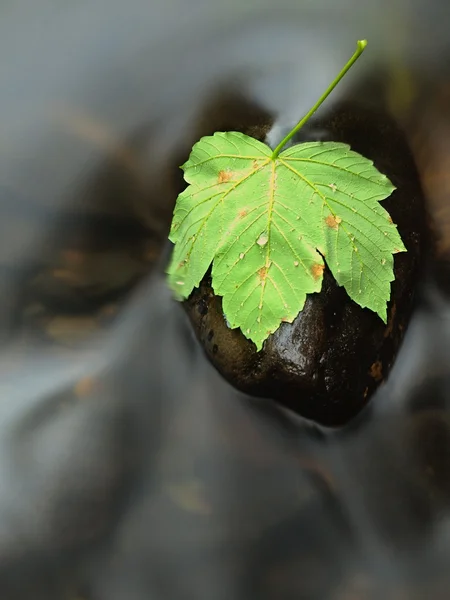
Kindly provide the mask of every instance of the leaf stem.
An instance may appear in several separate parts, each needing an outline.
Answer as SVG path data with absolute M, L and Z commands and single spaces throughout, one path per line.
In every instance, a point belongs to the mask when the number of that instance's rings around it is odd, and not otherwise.
M 317 110 L 346 74 L 363 52 L 367 44 L 367 40 L 359 40 L 357 43 L 357 47 L 356 51 L 324 93 L 308 112 L 287 135 L 278 145 L 274 150 L 271 157 L 273 161 L 277 158 L 283 148 L 302 127 Z

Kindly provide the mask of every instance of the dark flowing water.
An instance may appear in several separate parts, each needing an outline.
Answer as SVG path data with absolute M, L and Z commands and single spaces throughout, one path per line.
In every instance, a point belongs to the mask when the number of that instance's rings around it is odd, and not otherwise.
M 447 598 L 450 593 L 449 560 L 450 540 L 450 321 L 448 252 L 450 247 L 450 71 L 450 8 L 446 0 L 331 1 L 257 0 L 73 1 L 25 0 L 0 6 L 0 568 L 0 594 L 5 600 L 249 599 Z M 352 53 L 356 40 L 366 37 L 371 45 L 327 106 L 345 96 L 386 108 L 403 126 L 417 162 L 437 240 L 437 257 L 429 262 L 419 289 L 417 307 L 393 370 L 366 412 L 342 431 L 326 431 L 233 390 L 206 361 L 179 306 L 172 302 L 161 272 L 159 254 L 180 180 L 177 168 L 200 132 L 254 117 L 257 105 L 276 119 L 269 138 L 273 142 L 310 107 Z

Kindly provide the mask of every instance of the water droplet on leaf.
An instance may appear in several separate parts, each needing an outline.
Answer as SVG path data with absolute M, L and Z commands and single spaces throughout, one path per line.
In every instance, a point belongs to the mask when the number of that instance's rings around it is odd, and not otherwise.
M 258 240 L 257 239 L 257 244 L 262 247 L 266 245 L 268 241 L 268 237 L 265 233 L 261 234 Z

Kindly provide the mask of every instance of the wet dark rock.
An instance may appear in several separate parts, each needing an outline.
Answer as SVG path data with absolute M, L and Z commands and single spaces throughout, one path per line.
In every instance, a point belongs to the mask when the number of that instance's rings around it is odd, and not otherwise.
M 223 317 L 221 299 L 214 295 L 208 275 L 184 304 L 198 338 L 212 364 L 230 383 L 248 394 L 272 399 L 302 416 L 330 426 L 344 425 L 365 406 L 374 391 L 387 377 L 405 333 L 413 307 L 414 295 L 426 242 L 426 218 L 422 193 L 414 163 L 402 133 L 386 115 L 363 107 L 344 104 L 325 120 L 312 124 L 321 131 L 328 130 L 328 139 L 347 143 L 356 151 L 372 159 L 378 169 L 389 177 L 398 190 L 382 203 L 396 223 L 408 252 L 395 255 L 395 279 L 389 304 L 387 326 L 375 313 L 360 307 L 349 298 L 344 289 L 338 286 L 329 271 L 325 270 L 322 291 L 307 297 L 305 307 L 292 324 L 282 323 L 279 329 L 267 339 L 261 352 L 237 330 L 229 329 Z

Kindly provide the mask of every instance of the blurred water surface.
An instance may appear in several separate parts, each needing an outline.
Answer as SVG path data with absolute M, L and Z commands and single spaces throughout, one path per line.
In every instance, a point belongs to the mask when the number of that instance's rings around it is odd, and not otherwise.
M 20 0 L 0 5 L 0 594 L 3 599 L 45 600 L 240 599 L 448 598 L 449 594 L 450 504 L 450 315 L 449 292 L 450 206 L 450 7 L 446 0 L 314 1 L 119 0 Z M 248 119 L 260 110 L 273 117 L 272 143 L 312 105 L 353 51 L 356 39 L 369 38 L 368 50 L 323 109 L 344 97 L 384 107 L 404 128 L 417 163 L 437 244 L 420 285 L 417 307 L 394 368 L 367 411 L 342 431 L 326 431 L 234 390 L 207 363 L 179 306 L 172 302 L 162 274 L 164 240 L 180 183 L 177 168 L 201 132 Z

